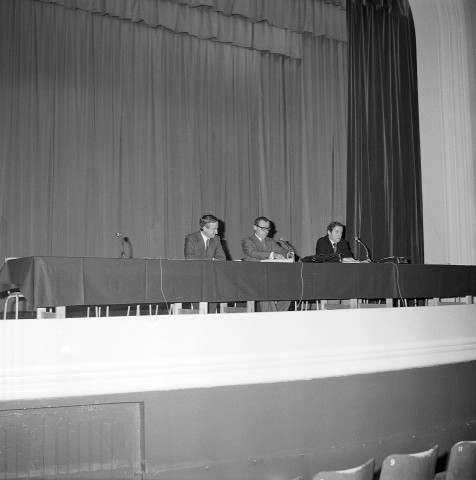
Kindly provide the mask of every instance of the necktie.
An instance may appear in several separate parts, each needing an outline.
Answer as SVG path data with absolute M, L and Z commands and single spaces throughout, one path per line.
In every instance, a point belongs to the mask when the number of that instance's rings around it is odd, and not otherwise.
M 334 253 L 336 253 L 337 249 L 337 245 L 338 244 L 334 243 L 332 244 Z
M 207 239 L 206 241 L 205 252 L 205 253 L 207 257 L 209 247 L 209 243 L 210 239 Z

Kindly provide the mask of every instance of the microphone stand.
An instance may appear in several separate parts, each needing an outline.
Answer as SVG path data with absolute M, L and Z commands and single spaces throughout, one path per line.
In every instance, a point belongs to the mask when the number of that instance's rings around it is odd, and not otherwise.
M 293 258 L 295 257 L 295 253 L 293 248 L 287 241 L 282 238 L 281 237 L 278 241 L 285 246 L 288 251 L 287 258 Z
M 125 248 L 124 239 L 121 233 L 119 232 L 117 232 L 116 235 L 119 239 L 120 237 L 122 249 L 121 254 L 121 258 L 124 259 L 126 258 L 125 252 Z
M 359 237 L 355 236 L 357 237 L 354 237 L 354 240 L 361 244 L 365 250 L 366 254 L 366 258 L 365 262 L 370 263 L 372 263 L 372 260 L 371 260 L 369 251 L 366 245 L 361 241 Z

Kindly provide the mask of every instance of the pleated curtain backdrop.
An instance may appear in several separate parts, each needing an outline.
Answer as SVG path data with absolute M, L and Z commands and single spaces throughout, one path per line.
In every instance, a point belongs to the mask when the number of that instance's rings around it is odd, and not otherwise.
M 128 236 L 127 257 L 182 258 L 184 235 L 197 230 L 199 217 L 210 212 L 222 220 L 222 234 L 230 259 L 241 258 L 241 239 L 252 233 L 253 218 L 264 214 L 275 223 L 278 235 L 290 240 L 301 256 L 312 254 L 316 240 L 331 220 L 345 220 L 347 177 L 347 33 L 345 8 L 339 1 L 303 0 L 276 0 L 261 2 L 151 0 L 147 1 L 1 0 L 0 9 L 0 256 L 52 255 L 118 257 L 122 248 L 115 232 Z

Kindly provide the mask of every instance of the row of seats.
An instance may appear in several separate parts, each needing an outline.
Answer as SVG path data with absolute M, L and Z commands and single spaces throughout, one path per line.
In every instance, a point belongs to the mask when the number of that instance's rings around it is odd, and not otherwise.
M 435 474 L 436 463 L 438 455 L 438 446 L 422 452 L 411 454 L 392 454 L 384 459 L 380 473 L 379 480 L 476 480 L 476 441 L 462 441 L 455 444 L 451 449 L 446 470 L 442 472 Z M 314 476 L 312 480 L 373 480 L 375 475 L 375 460 L 372 458 L 362 465 L 346 470 L 323 471 Z

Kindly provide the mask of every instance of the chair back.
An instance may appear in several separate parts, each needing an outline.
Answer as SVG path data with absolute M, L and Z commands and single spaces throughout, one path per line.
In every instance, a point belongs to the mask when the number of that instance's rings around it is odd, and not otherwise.
M 455 444 L 451 449 L 448 463 L 446 480 L 476 480 L 476 441 L 462 441 Z
M 313 480 L 372 480 L 374 475 L 374 470 L 375 460 L 372 458 L 365 463 L 357 467 L 345 470 L 326 471 L 322 471 L 317 474 L 313 477 Z
M 380 480 L 433 480 L 435 475 L 435 470 L 438 453 L 438 445 L 428 450 L 413 454 L 393 454 L 385 458 L 383 462 L 380 476 Z

